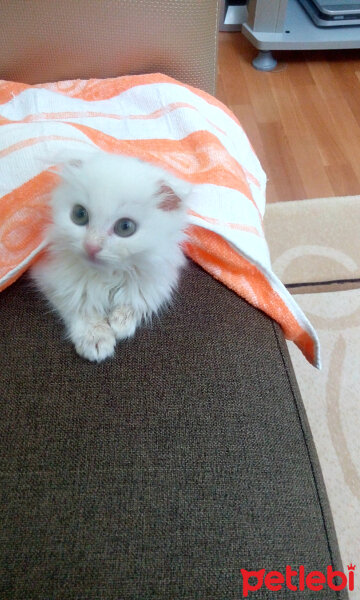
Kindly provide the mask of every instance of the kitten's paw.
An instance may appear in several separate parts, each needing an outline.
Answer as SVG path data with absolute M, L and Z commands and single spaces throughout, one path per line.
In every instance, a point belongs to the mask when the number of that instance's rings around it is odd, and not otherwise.
M 115 349 L 116 341 L 114 333 L 108 323 L 104 321 L 102 321 L 86 326 L 83 331 L 77 332 L 77 334 L 72 336 L 72 337 L 77 353 L 84 358 L 90 361 L 100 362 L 113 355 Z
M 109 322 L 117 340 L 120 340 L 128 338 L 134 335 L 138 322 L 136 315 L 133 309 L 129 306 L 123 305 L 125 306 L 118 307 L 113 310 L 109 317 Z

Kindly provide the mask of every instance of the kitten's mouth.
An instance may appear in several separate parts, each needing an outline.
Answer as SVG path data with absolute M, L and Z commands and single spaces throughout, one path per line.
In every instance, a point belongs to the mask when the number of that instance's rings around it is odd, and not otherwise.
M 90 255 L 86 253 L 84 257 L 87 263 L 89 263 L 92 265 L 96 266 L 100 266 L 104 264 L 103 260 L 95 255 Z

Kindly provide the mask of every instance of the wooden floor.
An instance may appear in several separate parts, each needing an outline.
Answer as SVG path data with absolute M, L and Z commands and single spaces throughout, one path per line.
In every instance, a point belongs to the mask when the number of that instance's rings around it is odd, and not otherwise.
M 310 198 L 360 194 L 360 50 L 347 51 L 274 53 L 279 60 L 277 71 L 269 73 L 255 71 L 250 62 L 257 52 L 241 33 L 228 33 L 220 32 L 217 97 L 228 106 L 240 120 L 268 176 L 267 202 L 305 199 Z

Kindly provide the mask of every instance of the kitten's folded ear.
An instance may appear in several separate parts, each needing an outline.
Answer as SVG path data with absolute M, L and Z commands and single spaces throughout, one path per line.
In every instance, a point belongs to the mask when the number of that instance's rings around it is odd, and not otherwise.
M 83 160 L 78 158 L 74 158 L 69 160 L 60 162 L 55 165 L 48 168 L 48 171 L 56 174 L 61 176 L 62 179 L 66 180 L 70 179 L 73 180 L 74 176 L 80 171 L 83 165 Z
M 84 162 L 81 158 L 73 158 L 61 164 L 60 174 L 62 178 L 66 180 L 70 179 L 72 181 L 77 174 L 79 174 L 83 166 Z
M 65 180 L 71 179 L 72 182 L 76 176 L 81 173 L 82 167 L 86 164 L 88 160 L 99 154 L 99 151 L 90 147 L 84 147 L 80 148 L 70 146 L 67 148 L 62 148 L 52 155 L 52 165 L 47 169 L 51 172 L 54 172 L 59 175 Z
M 158 188 L 156 195 L 157 199 L 158 199 L 157 208 L 166 212 L 182 209 L 185 207 L 187 198 L 191 193 L 193 186 L 187 182 L 172 176 L 167 176 L 157 182 Z

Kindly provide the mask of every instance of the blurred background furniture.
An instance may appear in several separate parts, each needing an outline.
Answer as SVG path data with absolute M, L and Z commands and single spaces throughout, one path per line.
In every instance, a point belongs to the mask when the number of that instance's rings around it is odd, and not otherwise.
M 92 0 L 63 0 L 59 3 L 46 0 L 1 0 L 0 74 L 3 79 L 11 79 L 32 84 L 75 78 L 104 78 L 122 74 L 136 74 L 148 72 L 162 72 L 213 94 L 215 90 L 218 24 L 220 9 L 216 0 L 197 1 L 187 0 L 165 2 L 152 0 L 107 0 L 101 4 Z
M 248 17 L 247 22 L 243 24 L 242 32 L 259 51 L 258 56 L 254 59 L 253 64 L 258 70 L 271 70 L 276 66 L 276 62 L 271 53 L 274 50 L 302 50 L 360 48 L 360 26 L 348 27 L 323 28 L 316 26 L 302 5 L 296 0 L 248 0 Z
M 248 16 L 247 11 L 247 0 L 221 0 L 220 9 L 220 31 L 241 31 L 242 23 L 246 22 Z

